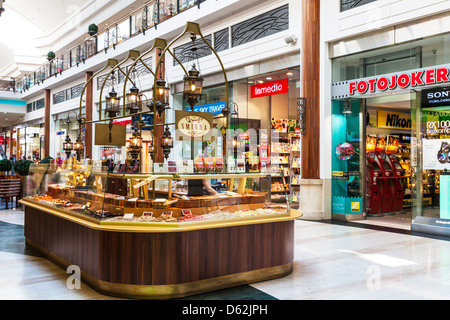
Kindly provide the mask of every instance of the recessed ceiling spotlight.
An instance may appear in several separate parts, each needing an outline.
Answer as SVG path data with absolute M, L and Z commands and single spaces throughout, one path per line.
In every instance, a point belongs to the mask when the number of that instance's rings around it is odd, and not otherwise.
M 272 77 L 266 77 L 267 80 L 272 80 Z
M 265 81 L 259 80 L 258 83 L 260 83 L 260 84 L 264 82 Z
M 292 76 L 293 74 L 293 72 L 287 72 L 288 77 L 289 76 Z

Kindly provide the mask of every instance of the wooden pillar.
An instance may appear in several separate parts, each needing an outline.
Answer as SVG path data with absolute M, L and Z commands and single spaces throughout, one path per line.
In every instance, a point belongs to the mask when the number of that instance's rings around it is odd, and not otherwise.
M 17 160 L 19 160 L 18 157 L 18 155 L 16 153 L 13 141 L 13 134 L 14 130 L 10 130 L 10 141 L 9 139 L 10 156 L 15 155 Z
M 93 72 L 90 71 L 86 73 L 85 80 L 87 84 L 85 91 L 85 117 L 87 121 L 93 120 L 93 81 L 88 80 L 93 76 Z M 92 154 L 93 148 L 92 144 L 93 136 L 93 125 L 90 123 L 85 125 L 85 156 L 89 155 L 92 160 Z
M 162 147 L 161 146 L 161 138 L 163 135 L 165 127 L 161 125 L 157 125 L 159 126 L 155 126 L 155 134 L 153 138 L 154 150 L 154 163 L 163 163 L 165 160 Z M 154 125 L 161 124 L 165 124 L 165 112 L 160 117 L 156 111 L 154 117 Z M 164 79 L 165 71 L 165 61 L 163 60 L 159 67 L 158 73 L 154 76 L 159 78 L 160 74 L 163 80 Z M 156 49 L 157 54 L 156 61 L 163 50 L 160 49 Z
M 305 119 L 305 123 L 306 131 L 302 138 L 301 167 L 302 179 L 320 179 L 320 114 L 319 110 L 320 94 L 319 71 L 320 73 L 320 0 L 302 0 L 302 25 L 303 31 L 301 57 L 301 96 L 306 98 Z
M 16 129 L 16 156 L 18 160 L 21 160 L 22 158 L 22 153 L 20 147 L 20 129 Z
M 51 93 L 50 89 L 45 89 L 45 93 L 44 104 L 45 107 L 44 118 L 44 158 L 50 156 L 50 139 L 51 137 L 50 132 L 51 114 L 50 110 L 51 106 L 50 100 L 51 102 Z

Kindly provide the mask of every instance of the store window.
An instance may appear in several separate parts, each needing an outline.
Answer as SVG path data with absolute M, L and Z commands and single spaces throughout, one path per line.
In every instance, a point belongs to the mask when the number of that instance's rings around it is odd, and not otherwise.
M 361 217 L 363 213 L 363 183 L 362 179 L 363 175 L 360 155 L 363 155 L 362 140 L 363 130 L 360 119 L 361 115 L 361 104 L 360 100 L 352 100 L 342 101 L 334 100 L 333 105 L 332 128 L 333 128 L 332 141 L 332 210 L 333 214 L 348 214 Z
M 225 85 L 204 89 L 204 94 L 195 107 L 193 111 L 212 112 L 214 116 L 214 127 L 218 138 L 206 143 L 175 142 L 174 155 L 179 155 L 183 159 L 193 159 L 200 153 L 213 158 L 221 157 L 229 172 L 265 172 L 274 171 L 274 179 L 259 179 L 262 189 L 271 192 L 272 200 L 285 201 L 286 196 L 283 185 L 288 186 L 289 191 L 288 196 L 293 202 L 293 206 L 298 208 L 299 201 L 300 159 L 300 136 L 298 132 L 298 106 L 297 102 L 300 95 L 299 76 L 299 68 L 285 69 L 238 80 L 229 83 L 230 93 L 229 93 L 231 113 L 227 124 L 221 114 L 221 109 L 225 104 L 226 98 Z M 190 106 L 183 100 L 183 94 L 174 95 L 175 110 L 190 110 Z M 225 133 L 229 134 L 228 138 Z
M 344 11 L 348 10 L 364 5 L 378 0 L 341 0 L 341 12 Z
M 281 7 L 242 22 L 231 27 L 231 34 L 232 48 L 270 35 L 289 29 L 289 5 L 285 5 Z
M 418 214 L 425 217 L 445 219 L 450 219 L 450 156 L 450 88 L 446 87 L 441 87 L 436 89 L 424 90 L 421 93 L 421 110 L 420 114 L 421 122 L 421 141 L 419 141 L 422 151 L 422 180 L 423 198 L 429 198 L 430 205 L 424 206 Z
M 446 34 L 410 42 L 349 55 L 333 59 L 332 74 L 333 82 L 335 82 L 372 76 L 422 68 L 444 64 L 450 62 L 450 33 Z

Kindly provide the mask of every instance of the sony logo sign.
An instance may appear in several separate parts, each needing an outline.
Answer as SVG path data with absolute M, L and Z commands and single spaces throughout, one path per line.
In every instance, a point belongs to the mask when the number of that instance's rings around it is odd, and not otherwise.
M 431 92 L 427 93 L 427 98 L 429 99 L 433 99 L 446 98 L 450 97 L 450 90 L 446 90 L 448 91 L 441 91 Z

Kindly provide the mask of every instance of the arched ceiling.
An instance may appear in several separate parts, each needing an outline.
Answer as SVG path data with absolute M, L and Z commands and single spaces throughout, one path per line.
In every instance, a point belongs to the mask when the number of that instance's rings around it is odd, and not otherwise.
M 53 31 L 70 17 L 76 15 L 82 8 L 94 0 L 41 0 L 37 1 L 27 0 L 6 0 L 3 4 L 5 10 L 0 17 L 0 30 L 3 34 L 0 38 L 0 76 L 5 75 L 1 72 L 14 61 L 14 55 L 31 56 L 39 56 L 40 54 L 34 43 L 34 39 L 47 35 Z

